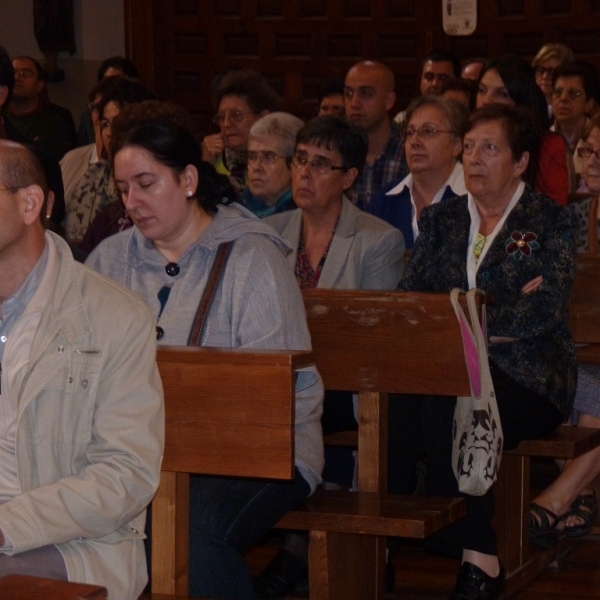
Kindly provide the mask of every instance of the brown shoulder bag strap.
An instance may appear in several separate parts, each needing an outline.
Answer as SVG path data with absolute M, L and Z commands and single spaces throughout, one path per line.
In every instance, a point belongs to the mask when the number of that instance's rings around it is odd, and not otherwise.
M 205 328 L 208 314 L 214 298 L 214 294 L 219 283 L 231 249 L 233 242 L 225 242 L 220 244 L 217 250 L 217 254 L 213 263 L 206 287 L 201 298 L 190 334 L 188 342 L 188 346 L 199 346 Z

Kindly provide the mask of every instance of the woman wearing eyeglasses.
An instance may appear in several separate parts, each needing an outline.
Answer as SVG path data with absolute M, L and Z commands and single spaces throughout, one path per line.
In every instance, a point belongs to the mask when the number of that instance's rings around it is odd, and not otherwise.
M 292 191 L 297 210 L 274 215 L 267 220 L 292 246 L 293 252 L 288 255 L 288 260 L 294 268 L 300 287 L 310 287 L 360 289 L 395 289 L 403 270 L 404 243 L 400 232 L 386 223 L 354 207 L 344 194 L 352 185 L 365 161 L 367 144 L 364 133 L 358 127 L 335 116 L 325 116 L 311 120 L 297 135 L 295 153 L 291 161 Z
M 250 130 L 248 148 L 246 155 L 248 167 L 248 186 L 242 193 L 241 203 L 260 218 L 286 211 L 296 207 L 292 198 L 290 161 L 294 152 L 296 134 L 305 125 L 302 120 L 288 113 L 276 112 L 267 115 L 255 123 Z
M 525 182 L 540 137 L 528 111 L 502 105 L 481 108 L 471 115 L 463 143 L 463 164 L 468 194 L 427 208 L 421 218 L 419 235 L 400 287 L 406 290 L 428 292 L 448 292 L 456 286 L 463 289 L 480 288 L 495 298 L 487 308 L 490 367 L 504 435 L 504 449 L 515 448 L 522 439 L 535 439 L 550 434 L 570 413 L 574 398 L 577 368 L 573 343 L 568 324 L 568 303 L 575 270 L 575 223 L 569 211 L 544 195 L 533 191 Z M 494 501 L 492 491 L 482 496 L 467 496 L 467 516 L 430 538 L 435 548 L 461 556 L 463 561 L 451 600 L 494 600 L 502 598 L 505 574 L 497 558 L 496 535 L 492 524 Z M 427 495 L 458 496 L 458 487 L 451 463 L 454 402 L 447 398 L 423 399 L 420 417 L 403 424 L 408 434 L 419 428 L 423 436 L 407 452 L 426 451 L 428 458 Z
M 545 45 L 538 51 L 531 64 L 535 72 L 535 81 L 545 96 L 548 109 L 548 115 L 552 118 L 552 78 L 554 70 L 560 65 L 566 63 L 573 62 L 575 58 L 572 50 L 563 44 L 555 43 L 550 43 Z
M 459 158 L 462 151 L 462 137 L 468 116 L 468 108 L 457 102 L 430 95 L 419 97 L 412 101 L 406 112 L 407 123 L 404 146 L 409 171 L 409 175 L 399 181 L 393 181 L 376 194 L 366 210 L 391 224 L 403 233 L 407 249 L 411 249 L 419 232 L 418 223 L 422 210 L 426 207 L 449 198 L 466 193 L 463 170 Z
M 600 92 L 600 82 L 597 74 L 589 65 L 578 62 L 561 65 L 554 71 L 553 78 L 552 102 L 555 119 L 552 130 L 562 134 L 566 141 L 573 156 L 575 171 L 578 180 L 583 170 L 583 163 L 577 155 L 577 148 L 582 145 L 582 133 L 589 121 L 588 117 L 597 106 L 593 97 Z M 586 192 L 586 187 L 582 186 L 578 191 Z
M 245 153 L 247 149 L 249 132 L 254 123 L 270 112 L 281 110 L 284 101 L 267 82 L 261 74 L 256 71 L 248 69 L 235 69 L 224 74 L 216 85 L 213 95 L 213 104 L 218 109 L 213 121 L 219 128 L 221 132 L 204 137 L 202 159 L 214 165 L 219 173 L 228 175 L 239 199 L 243 190 L 246 186 L 246 168 Z

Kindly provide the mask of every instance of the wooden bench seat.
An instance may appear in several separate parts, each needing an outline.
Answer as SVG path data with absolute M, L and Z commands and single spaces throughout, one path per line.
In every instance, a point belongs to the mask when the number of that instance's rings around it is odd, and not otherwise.
M 105 587 L 30 576 L 13 574 L 0 578 L 0 599 L 6 600 L 107 600 L 107 591 Z
M 166 416 L 166 444 L 160 488 L 153 505 L 152 594 L 187 594 L 188 585 L 187 566 L 189 473 L 290 478 L 293 472 L 293 410 L 294 370 L 315 359 L 308 353 L 252 352 L 160 347 L 157 358 L 165 390 Z M 338 381 L 330 379 L 336 389 L 361 390 L 361 444 L 364 466 L 359 474 L 360 494 L 320 493 L 309 501 L 305 510 L 313 513 L 303 527 L 311 530 L 311 599 L 371 599 L 384 597 L 385 539 L 390 534 L 421 538 L 464 515 L 464 500 L 388 496 L 385 492 L 387 441 L 387 390 L 395 391 L 400 373 L 395 356 L 385 353 L 387 363 L 370 368 L 362 355 L 354 354 L 358 366 L 346 365 L 337 373 Z M 380 347 L 381 332 L 387 331 L 392 343 L 399 328 L 387 327 L 395 322 L 419 336 L 423 344 L 434 339 L 444 348 L 432 362 L 424 345 L 422 371 L 406 365 L 412 377 L 403 377 L 413 391 L 426 388 L 431 392 L 461 393 L 469 390 L 458 325 L 447 296 L 415 294 L 382 294 L 375 298 L 365 295 L 356 306 L 353 292 L 340 301 L 352 311 L 342 310 L 351 320 L 351 342 L 356 333 L 374 347 Z M 426 374 L 434 364 L 441 365 L 446 353 L 451 360 L 443 366 L 449 368 L 447 386 L 433 385 Z M 340 357 L 352 357 L 343 345 L 331 346 L 320 356 L 338 366 Z M 301 526 L 297 516 L 304 511 L 296 511 L 288 517 L 295 528 Z M 311 314 L 323 314 L 318 293 Z M 355 378 L 347 381 L 345 389 L 337 384 L 351 372 Z M 337 320 L 335 316 L 330 333 L 336 336 Z M 448 327 L 453 333 L 440 342 Z M 364 341 L 358 351 L 368 351 Z
M 560 426 L 552 435 L 540 440 L 523 440 L 516 449 L 506 451 L 505 454 L 516 455 L 525 455 L 533 457 L 564 458 L 562 459 L 574 458 L 587 452 L 600 445 L 600 429 L 566 426 Z
M 344 533 L 403 537 L 417 539 L 423 539 L 428 536 L 465 515 L 465 504 L 461 499 L 406 496 L 365 492 L 354 492 L 323 490 L 308 499 L 301 509 L 291 512 L 279 522 L 280 527 L 302 530 L 314 530 Z

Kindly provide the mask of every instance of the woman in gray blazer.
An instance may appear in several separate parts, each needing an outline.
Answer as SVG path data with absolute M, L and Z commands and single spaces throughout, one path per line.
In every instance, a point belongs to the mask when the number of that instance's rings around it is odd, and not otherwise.
M 310 287 L 348 289 L 395 289 L 403 273 L 405 244 L 401 232 L 382 220 L 358 209 L 343 194 L 352 186 L 361 166 L 364 165 L 367 145 L 363 132 L 353 125 L 337 117 L 327 116 L 312 120 L 298 133 L 295 154 L 291 161 L 292 173 L 292 193 L 297 209 L 268 217 L 265 221 L 273 227 L 291 244 L 293 249 L 288 258 L 301 288 Z

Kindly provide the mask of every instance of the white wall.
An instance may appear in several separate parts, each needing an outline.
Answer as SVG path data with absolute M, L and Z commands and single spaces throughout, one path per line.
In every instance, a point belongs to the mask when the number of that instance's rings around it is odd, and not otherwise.
M 96 82 L 96 71 L 103 59 L 113 55 L 125 55 L 124 16 L 123 0 L 74 0 L 75 31 L 77 50 L 72 57 L 66 52 L 59 53 L 58 67 L 65 69 L 65 82 L 49 84 L 49 90 L 52 101 L 71 109 L 77 125 L 81 113 L 87 105 L 87 96 Z M 33 0 L 0 0 L 0 45 L 4 46 L 11 56 L 30 55 L 38 59 L 44 58 L 35 41 L 33 26 Z

